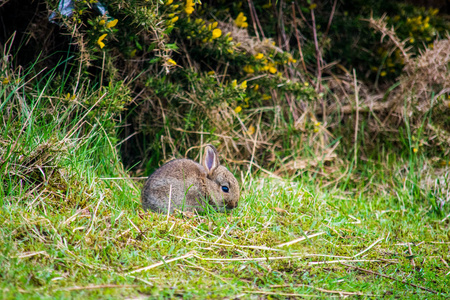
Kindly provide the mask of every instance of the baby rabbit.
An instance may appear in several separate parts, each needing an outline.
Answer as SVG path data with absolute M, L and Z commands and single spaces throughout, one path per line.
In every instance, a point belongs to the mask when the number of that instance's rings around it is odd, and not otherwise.
M 218 211 L 236 208 L 240 194 L 238 182 L 231 172 L 225 167 L 220 165 L 217 151 L 213 145 L 206 145 L 202 165 L 189 159 L 179 159 L 173 160 L 165 164 L 155 171 L 147 180 L 143 188 L 141 195 L 141 199 L 144 210 L 152 210 L 156 212 L 173 212 L 174 208 L 184 211 L 191 211 L 203 212 L 208 205 Z

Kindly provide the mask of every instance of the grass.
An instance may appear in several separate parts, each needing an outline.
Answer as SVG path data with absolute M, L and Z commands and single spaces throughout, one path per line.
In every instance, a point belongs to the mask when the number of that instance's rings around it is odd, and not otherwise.
M 170 216 L 143 211 L 139 204 L 141 181 L 132 181 L 121 168 L 121 164 L 103 120 L 89 117 L 93 108 L 83 106 L 81 99 L 99 93 L 82 89 L 72 101 L 53 101 L 65 96 L 47 93 L 52 77 L 42 87 L 26 88 L 22 81 L 1 86 L 0 172 L 0 239 L 0 299 L 80 299 L 117 298 L 134 299 L 157 298 L 275 298 L 310 297 L 326 298 L 349 296 L 356 298 L 448 298 L 450 279 L 450 247 L 448 198 L 449 168 L 434 166 L 420 153 L 391 154 L 359 163 L 353 172 L 343 170 L 341 179 L 330 181 L 307 172 L 293 180 L 266 177 L 262 174 L 249 177 L 242 184 L 242 197 L 238 208 L 228 214 L 214 213 L 193 216 L 177 213 Z

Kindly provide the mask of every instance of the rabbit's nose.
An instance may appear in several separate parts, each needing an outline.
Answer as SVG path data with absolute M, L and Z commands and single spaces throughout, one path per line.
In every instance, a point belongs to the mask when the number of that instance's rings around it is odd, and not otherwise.
M 227 203 L 226 207 L 229 209 L 233 209 L 237 207 L 238 206 L 238 202 L 236 201 L 231 201 Z

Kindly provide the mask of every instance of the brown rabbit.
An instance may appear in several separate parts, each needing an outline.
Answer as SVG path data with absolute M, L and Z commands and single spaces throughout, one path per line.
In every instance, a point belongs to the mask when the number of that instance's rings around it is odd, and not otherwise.
M 173 212 L 174 208 L 184 211 L 195 211 L 200 212 L 204 211 L 206 207 L 210 206 L 216 210 L 221 211 L 237 207 L 240 192 L 238 182 L 231 172 L 225 167 L 220 165 L 217 151 L 213 145 L 206 145 L 204 154 L 203 165 L 188 159 L 179 159 L 173 160 L 165 164 L 155 171 L 147 180 L 142 191 L 141 197 L 142 205 L 145 211 L 149 209 L 158 212 Z

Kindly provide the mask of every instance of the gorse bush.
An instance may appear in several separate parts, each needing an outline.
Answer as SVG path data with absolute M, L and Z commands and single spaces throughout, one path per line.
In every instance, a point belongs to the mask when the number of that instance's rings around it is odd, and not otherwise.
M 263 168 L 285 170 L 288 162 L 293 166 L 307 157 L 315 165 L 326 157 L 329 163 L 335 160 L 331 152 L 340 137 L 332 134 L 338 124 L 349 124 L 350 133 L 354 127 L 346 116 L 354 110 L 343 110 L 344 116 L 337 112 L 339 105 L 351 105 L 355 88 L 351 68 L 357 71 L 357 79 L 387 84 L 401 75 L 407 62 L 405 56 L 413 58 L 425 47 L 431 48 L 437 39 L 444 37 L 449 25 L 435 8 L 419 8 L 394 2 L 386 6 L 374 1 L 345 4 L 338 3 L 280 2 L 261 1 L 247 2 L 145 1 L 74 1 L 68 10 L 60 9 L 60 1 L 44 1 L 55 13 L 51 22 L 34 23 L 34 34 L 47 42 L 42 45 L 48 54 L 52 44 L 62 37 L 66 40 L 58 46 L 60 51 L 40 60 L 39 66 L 50 60 L 56 68 L 54 87 L 67 97 L 64 101 L 69 102 L 75 97 L 88 107 L 97 103 L 87 117 L 104 121 L 105 132 L 119 135 L 111 138 L 112 145 L 123 139 L 121 151 L 125 164 L 140 173 L 147 173 L 171 157 L 184 155 L 194 149 L 197 156 L 199 144 L 214 143 L 225 157 L 243 165 L 253 164 Z M 95 97 L 80 98 L 78 92 L 79 82 L 98 90 L 99 95 L 108 94 L 100 100 Z M 384 22 L 382 26 L 374 27 L 370 14 Z M 344 142 L 353 143 L 352 134 L 344 134 Z M 392 28 L 392 33 L 386 38 L 386 28 Z M 44 39 L 45 33 L 52 30 L 54 34 Z M 347 129 L 339 129 L 336 133 L 345 133 Z M 389 17 L 380 18 L 388 10 Z

